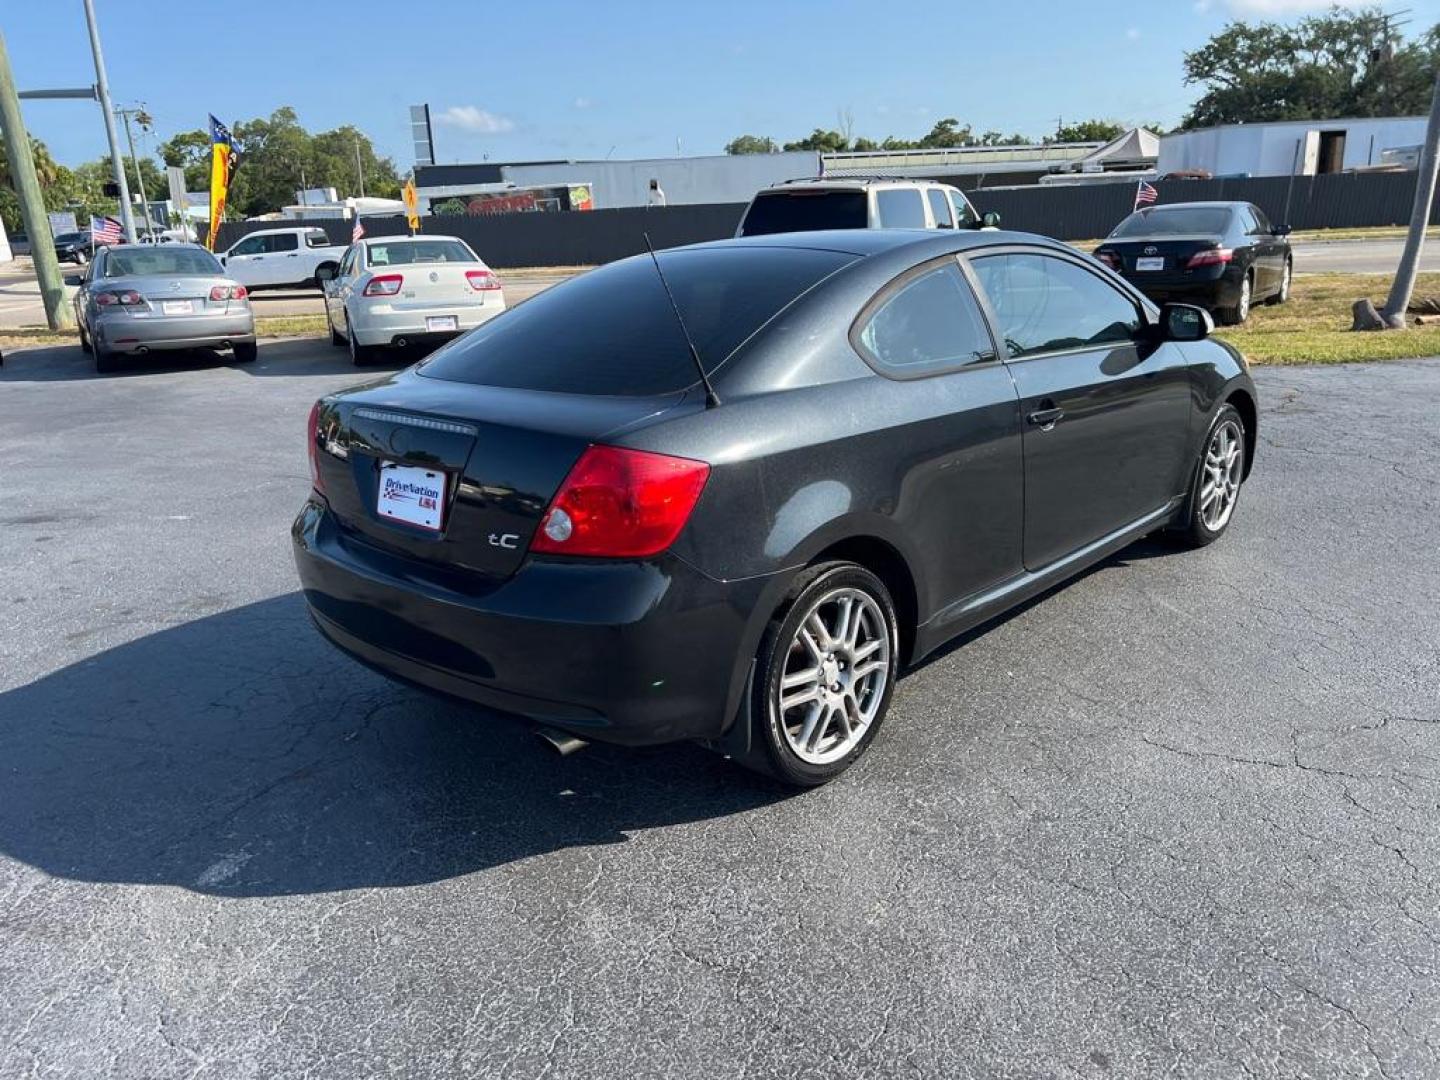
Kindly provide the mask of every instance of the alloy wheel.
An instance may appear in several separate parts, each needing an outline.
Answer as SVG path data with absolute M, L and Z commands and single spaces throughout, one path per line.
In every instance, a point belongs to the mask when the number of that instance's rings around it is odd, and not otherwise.
M 1288 260 L 1284 267 L 1279 298 L 1280 303 L 1285 303 L 1289 297 L 1292 285 L 1293 266 Z
M 1238 320 L 1241 324 L 1247 319 L 1251 305 L 1252 293 L 1251 277 L 1247 275 L 1243 280 L 1239 300 L 1236 309 Z
M 1212 432 L 1202 466 L 1202 477 L 1199 495 L 1199 513 L 1204 526 L 1212 532 L 1218 532 L 1227 524 L 1237 501 L 1243 464 L 1243 433 L 1234 419 L 1227 419 Z
M 838 588 L 818 598 L 800 621 L 787 650 L 775 697 L 771 704 L 789 749 L 804 762 L 822 766 L 842 759 L 861 743 L 884 702 L 891 669 L 891 641 L 887 622 L 876 599 L 859 588 Z

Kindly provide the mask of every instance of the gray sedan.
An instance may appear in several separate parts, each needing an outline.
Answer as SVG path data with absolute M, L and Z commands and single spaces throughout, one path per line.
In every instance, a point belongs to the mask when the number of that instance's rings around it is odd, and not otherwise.
M 116 371 L 127 357 L 162 350 L 230 347 L 236 362 L 252 362 L 256 355 L 254 320 L 246 288 L 226 276 L 215 256 L 196 244 L 168 244 L 101 248 L 84 275 L 67 278 L 67 284 L 80 286 L 73 302 L 83 350 L 94 353 L 98 372 Z

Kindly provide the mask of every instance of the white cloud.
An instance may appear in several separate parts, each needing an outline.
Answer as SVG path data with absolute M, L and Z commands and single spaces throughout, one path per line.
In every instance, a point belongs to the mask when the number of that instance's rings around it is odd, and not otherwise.
M 1242 16 L 1265 17 L 1274 17 L 1292 15 L 1325 10 L 1334 4 L 1344 7 L 1354 7 L 1363 6 L 1368 0 L 1226 0 L 1227 5 L 1234 14 Z
M 437 120 L 442 124 L 477 134 L 503 134 L 514 130 L 516 124 L 510 119 L 472 105 L 450 106 L 438 115 Z
M 582 96 L 574 99 L 573 107 L 577 109 L 588 109 L 592 107 L 593 103 L 591 99 Z
M 1196 13 L 1203 14 L 1208 13 L 1212 6 L 1212 0 L 1194 0 L 1193 7 Z
M 1125 31 L 1125 36 L 1128 40 L 1133 41 L 1139 40 L 1141 36 L 1141 30 L 1137 27 L 1130 27 Z

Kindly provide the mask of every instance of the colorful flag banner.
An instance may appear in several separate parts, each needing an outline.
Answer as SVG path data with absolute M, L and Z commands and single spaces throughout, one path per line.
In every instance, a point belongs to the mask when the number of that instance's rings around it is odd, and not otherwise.
M 92 246 L 115 245 L 123 242 L 123 227 L 121 222 L 115 218 L 107 216 L 101 217 L 92 216 L 90 222 L 91 240 Z
M 212 153 L 210 187 L 210 224 L 207 233 L 206 247 L 213 252 L 218 232 L 223 220 L 230 185 L 239 157 L 228 129 L 211 114 L 209 118 L 212 143 Z
M 1147 181 L 1139 181 L 1132 212 L 1144 205 L 1154 204 L 1158 198 L 1158 190 Z
M 412 233 L 420 231 L 420 221 L 418 211 L 418 194 L 412 175 L 406 182 L 402 190 L 402 198 L 404 202 L 408 224 Z

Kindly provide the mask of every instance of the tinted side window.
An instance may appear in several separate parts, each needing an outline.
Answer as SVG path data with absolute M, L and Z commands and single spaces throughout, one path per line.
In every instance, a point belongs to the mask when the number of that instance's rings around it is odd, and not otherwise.
M 1012 357 L 1132 340 L 1143 322 L 1137 306 L 1126 296 L 1096 275 L 1067 260 L 1041 254 L 1012 254 L 974 258 L 973 267 L 997 317 L 1000 330 Z
M 278 234 L 270 237 L 271 245 L 269 250 L 278 252 L 285 251 L 292 251 L 298 249 L 298 237 L 292 233 L 290 234 Z
M 337 269 L 336 276 L 340 278 L 348 277 L 353 270 L 356 257 L 356 248 L 352 246 L 346 250 Z
M 230 252 L 231 256 L 250 255 L 260 253 L 264 248 L 265 237 L 249 237 L 239 242 Z
M 924 228 L 926 224 L 922 198 L 919 190 L 911 188 L 880 189 L 876 194 L 876 202 L 880 228 Z
M 1257 207 L 1251 207 L 1254 218 L 1259 231 L 1267 234 L 1273 230 L 1270 222 L 1264 212 Z
M 977 216 L 968 202 L 958 192 L 950 192 L 949 197 L 955 211 L 957 228 L 968 227 L 977 220 Z
M 1238 219 L 1240 227 L 1242 232 L 1252 235 L 1258 232 L 1258 225 L 1255 216 L 1249 207 L 1242 207 L 1239 212 Z
M 935 228 L 951 228 L 952 226 L 949 204 L 944 191 L 938 188 L 929 188 L 926 194 L 930 205 L 931 213 L 935 221 Z
M 860 348 L 876 366 L 898 375 L 914 375 L 931 368 L 944 368 L 996 359 L 992 343 L 979 306 L 957 266 L 951 261 L 915 277 L 894 291 L 869 317 L 857 336 Z
M 868 224 L 866 197 L 864 190 L 822 189 L 800 190 L 764 193 L 756 197 L 744 220 L 740 235 L 748 236 L 767 235 L 777 233 L 833 229 L 866 228 Z
M 330 246 L 330 242 L 326 233 L 320 229 L 306 233 L 306 240 L 307 246 L 313 248 Z

